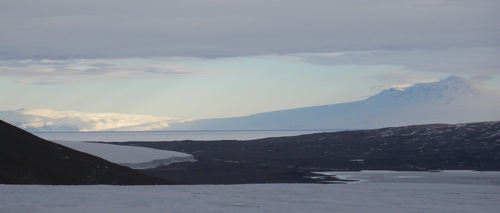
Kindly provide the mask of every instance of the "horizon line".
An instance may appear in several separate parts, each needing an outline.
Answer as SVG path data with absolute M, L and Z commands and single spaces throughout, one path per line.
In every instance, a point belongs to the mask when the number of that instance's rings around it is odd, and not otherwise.
M 362 129 L 275 129 L 273 130 L 147 130 L 143 131 L 137 130 L 119 130 L 113 131 L 115 130 L 95 131 L 65 131 L 45 132 L 47 131 L 41 132 L 29 132 L 32 133 L 113 133 L 124 132 L 122 133 L 129 132 L 270 132 L 291 131 L 298 131 L 296 132 L 303 131 L 339 131 L 360 130 L 364 130 Z

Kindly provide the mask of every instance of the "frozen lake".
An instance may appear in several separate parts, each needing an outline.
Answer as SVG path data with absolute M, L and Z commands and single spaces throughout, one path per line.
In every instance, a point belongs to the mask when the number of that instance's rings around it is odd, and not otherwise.
M 115 142 L 138 141 L 165 141 L 188 140 L 247 140 L 271 137 L 290 136 L 323 132 L 335 132 L 335 130 L 314 130 L 292 131 L 287 130 L 281 131 L 257 131 L 150 131 L 146 132 L 136 131 L 90 132 L 48 132 L 32 133 L 47 140 L 70 141 L 96 141 Z
M 331 175 L 348 175 L 352 178 L 364 178 L 365 182 L 358 182 L 354 184 L 278 184 L 220 185 L 164 186 L 108 186 L 104 185 L 84 186 L 50 186 L 28 185 L 0 185 L 0 212 L 105 212 L 125 213 L 130 212 L 142 212 L 146 213 L 167 212 L 173 213 L 188 212 L 192 213 L 201 212 L 284 212 L 288 213 L 303 212 L 319 213 L 340 212 L 385 212 L 411 213 L 424 212 L 454 213 L 469 212 L 484 213 L 497 212 L 500 208 L 500 185 L 491 179 L 500 179 L 500 172 L 480 172 L 464 171 L 442 172 L 408 172 L 368 171 L 353 173 L 331 173 Z M 486 178 L 491 181 L 481 181 Z

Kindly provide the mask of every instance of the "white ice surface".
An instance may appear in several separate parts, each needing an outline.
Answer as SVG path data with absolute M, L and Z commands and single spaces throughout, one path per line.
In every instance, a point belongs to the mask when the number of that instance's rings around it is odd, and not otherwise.
M 371 170 L 365 170 L 367 171 L 355 172 L 315 172 L 318 174 L 333 176 L 345 180 L 357 180 L 357 182 L 347 182 L 351 183 L 369 182 L 374 183 L 432 183 L 436 184 L 440 183 L 447 184 L 456 184 L 479 185 L 493 185 L 500 186 L 500 172 L 494 171 L 485 171 L 487 172 L 464 170 L 451 170 L 435 172 L 411 171 L 403 171 Z
M 474 212 L 478 213 L 497 212 L 500 208 L 500 186 L 484 185 L 416 183 L 368 183 L 355 184 L 270 184 L 248 185 L 204 185 L 182 186 L 108 186 L 104 185 L 90 186 L 70 186 L 0 185 L 0 212 L 38 212 L 42 213 L 91 212 L 108 212 L 125 213 L 140 212 L 144 213 L 161 212 L 177 213 L 248 212 L 318 213 L 341 212 L 356 213 L 369 212 L 398 212 L 455 213 Z
M 53 141 L 57 143 L 76 150 L 90 154 L 121 165 L 136 169 L 141 169 L 152 168 L 164 165 L 168 165 L 177 162 L 187 162 L 194 161 L 193 155 L 179 152 L 139 147 L 117 145 L 85 142 L 65 141 Z

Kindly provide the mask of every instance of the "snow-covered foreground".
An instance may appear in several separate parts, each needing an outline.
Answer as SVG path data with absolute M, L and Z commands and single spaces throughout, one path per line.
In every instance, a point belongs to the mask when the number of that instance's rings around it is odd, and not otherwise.
M 0 212 L 121 212 L 250 212 L 454 212 L 497 212 L 500 208 L 500 190 L 499 186 L 442 184 L 413 184 L 389 183 L 375 184 L 322 185 L 304 184 L 236 185 L 176 186 L 21 186 L 7 185 L 1 186 Z
M 96 156 L 117 164 L 129 167 L 135 169 L 141 169 L 152 168 L 164 165 L 167 165 L 178 162 L 187 162 L 194 161 L 193 155 L 179 152 L 162 150 L 140 147 L 125 146 L 108 144 L 94 143 L 69 141 L 53 141 L 70 148 Z
M 244 185 L 204 185 L 182 186 L 72 186 L 0 185 L 0 212 L 120 212 L 172 212 L 302 212 L 451 212 L 497 212 L 500 208 L 500 185 L 493 182 L 451 184 L 447 183 L 429 183 L 437 179 L 432 177 L 429 182 L 423 181 L 419 183 L 383 182 L 362 182 L 355 184 L 270 184 Z M 400 179 L 409 178 L 409 174 L 399 172 L 394 174 Z M 471 173 L 476 175 L 477 180 L 481 179 L 482 173 Z M 499 173 L 488 173 L 498 178 Z M 418 174 L 424 180 L 426 173 Z M 446 179 L 453 176 L 446 172 Z M 462 172 L 457 172 L 459 180 Z M 382 176 L 388 177 L 386 173 Z M 456 183 L 462 181 L 451 181 Z

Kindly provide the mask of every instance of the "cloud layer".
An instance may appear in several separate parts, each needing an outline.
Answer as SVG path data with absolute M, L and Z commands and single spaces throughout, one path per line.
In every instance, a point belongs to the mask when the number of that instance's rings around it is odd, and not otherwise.
M 500 74 L 500 61 L 496 60 L 500 55 L 500 49 L 493 47 L 481 48 L 450 49 L 438 50 L 390 50 L 368 51 L 357 51 L 349 52 L 327 53 L 295 54 L 295 56 L 308 63 L 328 65 L 396 65 L 403 66 L 409 69 L 417 71 L 452 73 L 473 73 L 496 74 Z
M 141 1 L 133 0 L 77 1 L 55 0 L 0 0 L 0 88 L 7 92 L 0 94 L 1 109 L 34 108 L 106 112 L 118 110 L 123 113 L 169 115 L 184 117 L 218 117 L 351 100 L 371 95 L 376 91 L 389 87 L 402 88 L 412 84 L 440 79 L 453 74 L 483 82 L 500 90 L 500 14 L 500 0 L 420 0 L 416 1 L 388 0 L 265 0 L 245 1 L 223 0 L 155 0 Z
M 2 0 L 0 10 L 0 27 L 2 31 L 0 42 L 0 59 L 37 58 L 67 59 L 76 58 L 120 58 L 166 56 L 221 57 L 248 55 L 278 54 L 357 51 L 364 50 L 427 50 L 499 46 L 500 31 L 498 10 L 500 9 L 500 2 L 493 0 L 465 1 L 445 0 L 411 1 L 388 0 L 366 1 L 357 0 L 341 1 L 320 0 L 316 1 L 287 0 L 257 1 L 202 0 L 196 1 L 135 1 L 113 0 L 101 1 L 91 0 L 83 2 L 52 0 L 42 2 L 34 0 L 20 1 Z
M 359 65 L 400 65 L 413 70 L 452 73 L 473 73 L 483 75 L 499 74 L 500 36 L 500 1 L 490 0 L 467 1 L 443 0 L 410 1 L 390 0 L 378 0 L 374 1 L 348 0 L 335 1 L 327 0 L 308 1 L 296 0 L 249 1 L 205 0 L 190 1 L 158 0 L 147 1 L 111 0 L 103 1 L 91 0 L 83 2 L 56 0 L 41 1 L 31 0 L 20 1 L 2 0 L 0 6 L 0 75 L 20 77 L 29 82 L 44 83 L 70 82 L 75 80 L 142 77 L 150 77 L 205 72 L 202 70 L 176 66 L 153 60 L 147 63 L 131 64 L 124 63 L 119 59 L 141 59 L 183 57 L 193 58 L 246 57 L 261 55 L 279 55 L 287 57 L 300 57 L 303 62 L 334 65 L 354 64 Z
M 0 72 L 1 76 L 8 76 L 17 78 L 19 82 L 28 83 L 48 84 L 57 83 L 70 83 L 79 81 L 94 80 L 121 79 L 130 79 L 164 77 L 215 72 L 220 71 L 215 69 L 185 66 L 172 63 L 167 59 L 158 59 L 82 59 L 60 60 L 51 60 L 45 59 L 35 60 L 31 59 L 27 60 L 10 60 L 0 61 Z

